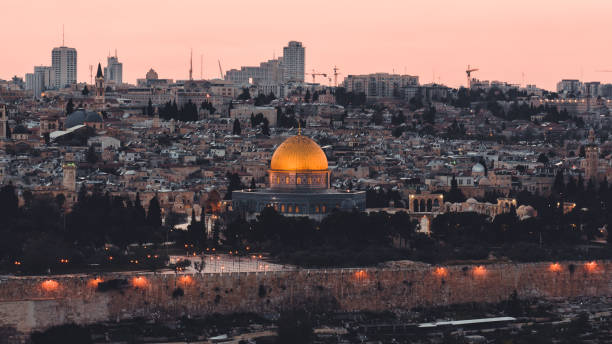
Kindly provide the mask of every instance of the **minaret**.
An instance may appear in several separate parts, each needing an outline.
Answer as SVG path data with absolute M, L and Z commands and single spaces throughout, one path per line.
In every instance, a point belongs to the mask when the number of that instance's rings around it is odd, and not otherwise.
M 76 165 L 75 165 L 72 153 L 66 153 L 64 160 L 63 169 L 63 188 L 68 191 L 75 192 L 76 190 Z
M 6 106 L 2 106 L 1 110 L 0 123 L 0 139 L 6 139 L 7 137 L 7 130 L 8 124 L 7 126 L 8 120 L 6 114 Z
M 155 107 L 154 114 L 153 124 L 153 128 L 158 128 L 160 127 L 160 123 L 159 112 L 158 107 Z
M 96 92 L 95 97 L 95 103 L 97 110 L 101 111 L 104 107 L 105 99 L 105 83 L 104 76 L 102 72 L 101 63 L 98 64 L 97 73 L 95 79 L 95 88 Z
M 597 182 L 599 165 L 599 148 L 595 142 L 595 131 L 591 128 L 589 132 L 588 143 L 585 149 L 586 166 L 585 171 L 585 181 L 590 181 Z

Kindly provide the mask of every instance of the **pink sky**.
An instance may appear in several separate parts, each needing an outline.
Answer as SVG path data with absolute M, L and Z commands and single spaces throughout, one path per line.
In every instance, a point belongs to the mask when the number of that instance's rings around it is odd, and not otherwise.
M 465 67 L 469 64 L 481 69 L 476 78 L 521 83 L 523 72 L 525 82 L 552 89 L 561 78 L 581 78 L 586 81 L 612 82 L 612 73 L 597 73 L 601 69 L 612 70 L 612 0 L 523 0 L 503 1 L 481 0 L 437 0 L 420 1 L 398 0 L 310 0 L 306 1 L 278 0 L 243 1 L 239 0 L 116 0 L 94 1 L 70 0 L 37 1 L 25 0 L 1 0 L 0 30 L 1 34 L 0 78 L 5 79 L 32 71 L 34 65 L 50 65 L 51 48 L 61 45 L 62 23 L 66 31 L 66 45 L 78 49 L 78 81 L 89 81 L 89 65 L 104 62 L 108 52 L 117 49 L 120 61 L 124 63 L 124 81 L 133 83 L 153 67 L 161 78 L 183 79 L 188 77 L 190 47 L 194 52 L 194 78 L 200 77 L 200 55 L 204 54 L 204 78 L 219 77 L 217 58 L 224 70 L 257 63 L 282 54 L 282 47 L 290 40 L 302 41 L 306 49 L 306 69 L 329 73 L 336 64 L 343 75 L 391 71 L 419 75 L 422 84 L 435 79 L 452 86 L 465 84 Z

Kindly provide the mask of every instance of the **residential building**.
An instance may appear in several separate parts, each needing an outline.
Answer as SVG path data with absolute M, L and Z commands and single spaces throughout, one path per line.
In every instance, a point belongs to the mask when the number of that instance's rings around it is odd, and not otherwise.
M 305 66 L 305 48 L 303 47 L 301 42 L 291 41 L 287 46 L 283 48 L 283 58 L 284 80 L 285 82 L 289 81 L 304 82 Z
M 63 47 L 57 47 L 52 50 L 52 67 L 55 74 L 54 85 L 56 89 L 58 89 L 75 84 L 77 80 L 77 53 L 76 49 L 62 46 Z
M 106 83 L 113 83 L 117 85 L 122 84 L 122 75 L 123 65 L 118 60 L 116 53 L 115 52 L 115 56 L 109 56 L 107 59 L 107 67 L 104 68 L 104 75 Z

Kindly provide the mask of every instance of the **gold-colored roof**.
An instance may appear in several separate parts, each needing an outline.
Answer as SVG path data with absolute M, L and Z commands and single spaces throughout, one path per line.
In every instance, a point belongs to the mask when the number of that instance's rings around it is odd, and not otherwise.
M 318 144 L 308 137 L 300 135 L 290 137 L 286 140 L 277 148 L 272 157 L 271 162 L 271 169 L 285 171 L 319 171 L 328 169 L 328 162 L 325 154 Z

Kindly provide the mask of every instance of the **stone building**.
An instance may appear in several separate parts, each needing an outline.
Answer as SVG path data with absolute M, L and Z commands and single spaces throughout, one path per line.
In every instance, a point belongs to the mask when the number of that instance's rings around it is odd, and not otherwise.
M 266 207 L 272 207 L 280 213 L 286 216 L 306 216 L 316 220 L 320 220 L 336 208 L 347 210 L 356 209 L 361 211 L 365 210 L 365 191 L 342 191 L 330 189 L 330 172 L 326 155 L 316 142 L 300 133 L 285 140 L 276 150 L 272 157 L 268 174 L 269 188 L 264 190 L 242 190 L 233 192 L 233 200 L 235 208 L 247 218 L 251 218 L 258 214 Z

